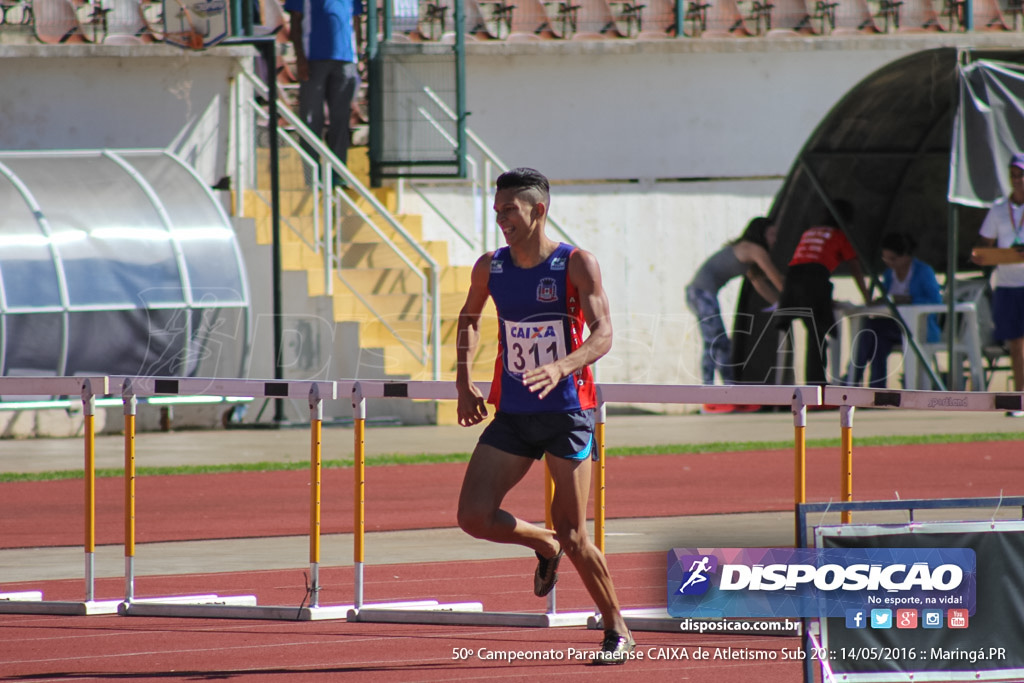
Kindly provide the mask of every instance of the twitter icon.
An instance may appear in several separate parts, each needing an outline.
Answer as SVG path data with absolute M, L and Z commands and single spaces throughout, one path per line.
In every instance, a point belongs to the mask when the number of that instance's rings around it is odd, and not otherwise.
M 871 618 L 871 627 L 877 629 L 888 629 L 892 628 L 892 611 L 888 609 L 872 609 L 870 614 Z

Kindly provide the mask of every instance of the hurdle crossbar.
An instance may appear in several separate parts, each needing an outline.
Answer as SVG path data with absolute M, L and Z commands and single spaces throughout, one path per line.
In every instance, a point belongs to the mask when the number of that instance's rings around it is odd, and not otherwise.
M 115 614 L 120 600 L 96 600 L 94 591 L 95 571 L 95 417 L 96 394 L 102 396 L 108 392 L 109 380 L 106 376 L 82 377 L 0 377 L 0 396 L 69 396 L 80 395 L 83 409 L 84 464 L 83 469 L 84 495 L 84 601 L 45 601 L 41 591 L 23 591 L 16 593 L 0 593 L 0 613 L 75 615 Z
M 604 531 L 604 444 L 605 402 L 650 404 L 690 404 L 721 403 L 789 406 L 793 410 L 797 477 L 796 503 L 804 502 L 806 407 L 822 404 L 821 388 L 816 386 L 730 386 L 598 384 L 599 416 L 594 430 L 598 453 L 597 474 L 595 478 L 595 542 L 603 552 L 605 544 Z M 362 514 L 362 500 L 365 485 L 363 432 L 357 429 L 355 478 L 357 516 L 355 530 L 355 606 L 348 616 L 349 621 L 484 626 L 522 626 L 526 627 L 585 626 L 601 629 L 601 619 L 594 611 L 559 613 L 555 610 L 554 590 L 549 594 L 547 613 L 485 612 L 473 602 L 471 610 L 447 609 L 385 609 L 364 605 Z M 362 381 L 352 383 L 354 417 L 357 424 L 365 418 L 365 398 L 402 398 L 448 400 L 457 399 L 457 391 L 453 382 L 424 381 L 408 382 Z M 669 630 L 679 633 L 682 620 L 670 617 L 663 608 L 644 608 L 635 610 L 622 610 L 628 626 L 636 630 Z M 476 382 L 477 387 L 484 396 L 488 394 L 490 383 Z
M 345 618 L 351 606 L 319 606 L 319 568 L 320 528 L 319 524 L 322 400 L 337 398 L 336 382 L 228 379 L 210 378 L 144 378 L 116 377 L 113 382 L 121 389 L 124 406 L 125 424 L 125 597 L 117 610 L 121 615 L 217 618 L 296 620 L 302 621 Z M 260 606 L 255 596 L 187 596 L 171 598 L 137 598 L 134 591 L 135 569 L 135 519 L 134 515 L 135 451 L 135 416 L 137 397 L 142 396 L 177 396 L 234 396 L 256 398 L 287 398 L 308 400 L 310 413 L 311 463 L 310 484 L 312 491 L 310 502 L 310 567 L 312 586 L 307 588 L 310 604 L 298 606 Z
M 452 619 L 459 615 L 470 615 L 475 618 L 482 614 L 482 604 L 478 602 L 440 604 L 435 600 L 412 603 L 391 602 L 366 605 L 364 601 L 365 587 L 364 567 L 365 563 L 365 475 L 366 453 L 365 449 L 366 397 L 434 398 L 434 394 L 455 398 L 454 384 L 450 382 L 421 382 L 397 383 L 352 381 L 338 383 L 339 391 L 346 389 L 350 392 L 354 425 L 353 477 L 354 483 L 354 510 L 353 533 L 354 602 L 345 615 L 348 621 L 368 621 L 394 623 L 461 623 L 436 621 L 442 618 Z
M 841 442 L 840 501 L 848 503 L 853 501 L 853 427 L 855 407 L 912 409 L 934 411 L 988 412 L 1006 410 L 1010 411 L 1021 410 L 1024 394 L 1018 393 L 898 390 L 829 386 L 824 389 L 824 404 L 839 406 Z M 841 514 L 841 523 L 847 524 L 852 521 L 852 508 L 844 508 Z M 797 545 L 803 540 L 798 536 Z
M 787 406 L 791 408 L 794 424 L 794 498 L 798 504 L 806 501 L 806 421 L 807 407 L 822 405 L 822 390 L 816 386 L 727 386 L 681 385 L 666 386 L 652 385 L 605 385 L 601 386 L 604 400 L 633 403 L 732 404 L 749 404 Z M 634 631 L 684 632 L 685 619 L 669 616 L 665 607 L 622 609 L 627 626 Z M 604 629 L 603 619 L 596 615 L 586 623 L 590 629 Z M 771 634 L 789 636 L 792 632 L 778 631 Z

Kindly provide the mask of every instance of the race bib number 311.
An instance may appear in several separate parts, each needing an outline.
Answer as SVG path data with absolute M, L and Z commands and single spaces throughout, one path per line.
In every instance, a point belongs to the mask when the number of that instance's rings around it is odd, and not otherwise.
M 566 355 L 566 348 L 564 328 L 561 321 L 540 321 L 518 322 L 505 321 L 505 347 L 507 351 L 507 370 L 516 373 L 523 373 L 562 358 Z

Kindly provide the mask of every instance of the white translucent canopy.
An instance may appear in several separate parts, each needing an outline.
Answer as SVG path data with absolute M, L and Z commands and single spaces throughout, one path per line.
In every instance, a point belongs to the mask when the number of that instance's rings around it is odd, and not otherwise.
M 77 152 L 0 153 L 0 375 L 91 373 L 176 376 L 194 375 L 215 346 L 219 360 L 234 359 L 230 368 L 214 359 L 211 374 L 237 374 L 248 350 L 249 294 L 240 251 L 229 218 L 210 190 L 187 164 L 161 150 L 105 150 Z

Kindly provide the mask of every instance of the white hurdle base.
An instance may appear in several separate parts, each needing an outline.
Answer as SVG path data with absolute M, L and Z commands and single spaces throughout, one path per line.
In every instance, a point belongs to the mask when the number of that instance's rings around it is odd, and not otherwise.
M 541 614 L 506 612 L 483 612 L 481 603 L 444 604 L 424 609 L 402 609 L 386 608 L 374 605 L 352 610 L 348 616 L 348 621 L 371 623 L 398 623 L 436 625 L 490 626 L 505 626 L 538 628 L 576 626 L 584 626 L 594 616 L 593 612 L 557 613 L 545 613 Z
M 0 593 L 0 601 L 42 601 L 42 591 L 21 591 L 23 592 Z
M 41 614 L 75 616 L 102 615 L 116 614 L 122 600 L 84 601 L 43 601 L 42 591 L 26 591 L 14 593 L 0 593 L 0 614 Z
M 687 620 L 670 616 L 665 608 L 642 608 L 638 609 L 628 609 L 621 611 L 628 628 L 632 631 L 644 632 L 701 633 L 698 628 L 683 628 Z M 783 636 L 788 637 L 800 635 L 800 622 L 797 618 L 792 620 L 796 622 L 796 628 L 792 630 L 764 631 L 751 631 L 741 632 L 722 630 L 704 630 L 703 635 L 739 635 L 762 636 Z M 588 629 L 604 629 L 603 621 L 599 615 L 593 615 L 587 623 Z M 722 622 L 727 620 L 706 618 L 695 619 L 688 621 L 713 622 Z
M 346 619 L 354 606 L 350 605 L 306 607 L 284 606 L 259 606 L 255 596 L 240 596 L 228 598 L 217 598 L 204 604 L 188 604 L 183 601 L 155 600 L 140 600 L 122 604 L 119 613 L 125 616 L 149 616 L 170 617 L 302 621 L 337 620 Z M 436 601 L 409 601 L 382 605 L 384 608 L 391 606 L 398 609 L 427 608 L 438 605 Z

